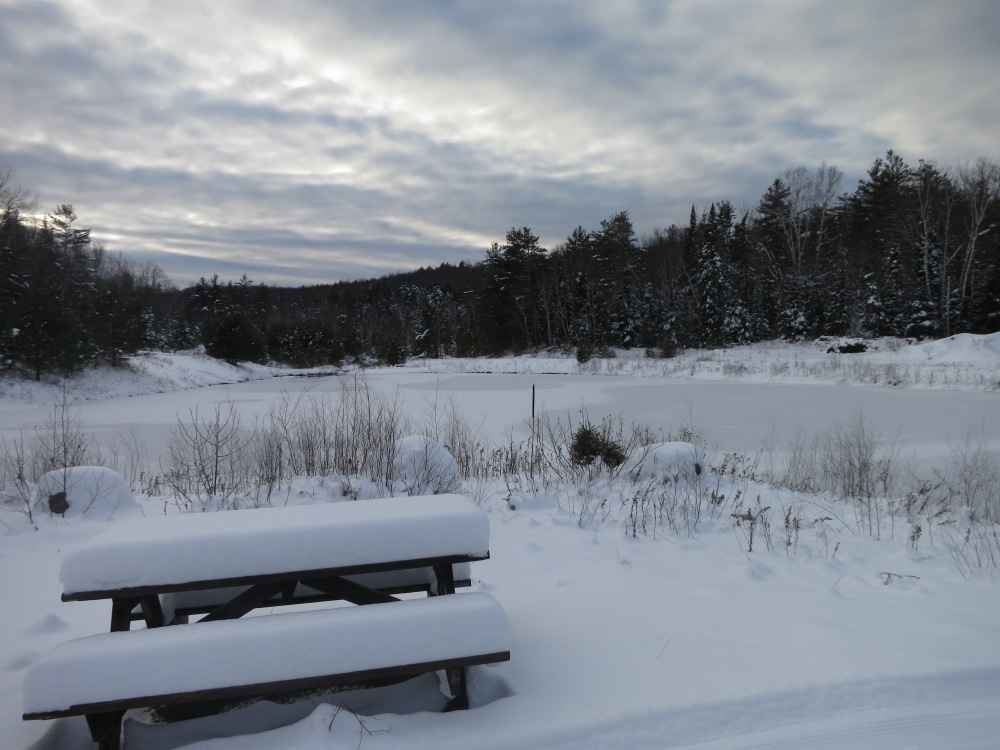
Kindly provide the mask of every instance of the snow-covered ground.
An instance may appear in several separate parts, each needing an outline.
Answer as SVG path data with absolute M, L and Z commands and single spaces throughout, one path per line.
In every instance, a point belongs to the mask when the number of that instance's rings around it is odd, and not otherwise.
M 824 497 L 779 490 L 748 477 L 729 476 L 715 486 L 729 496 L 742 492 L 749 510 L 772 506 L 770 546 L 759 537 L 750 553 L 746 526 L 735 523 L 731 505 L 701 518 L 695 531 L 630 533 L 630 508 L 636 485 L 593 483 L 586 498 L 553 482 L 466 483 L 491 516 L 491 560 L 473 566 L 474 590 L 487 591 L 504 607 L 511 626 L 511 662 L 472 670 L 472 711 L 443 714 L 433 679 L 347 696 L 349 712 L 333 706 L 342 696 L 287 706 L 260 704 L 225 716 L 174 725 L 130 724 L 129 737 L 137 748 L 197 747 L 203 750 L 283 748 L 691 748 L 721 750 L 760 748 L 995 748 L 1000 734 L 1000 593 L 992 569 L 956 565 L 946 527 L 926 522 L 916 541 L 905 519 L 880 541 L 858 531 L 855 512 Z M 685 353 L 672 360 L 647 359 L 640 353 L 580 365 L 571 357 L 425 361 L 367 372 L 367 383 L 398 400 L 417 422 L 454 406 L 496 445 L 526 440 L 532 409 L 553 419 L 616 415 L 670 433 L 692 426 L 704 434 L 709 464 L 718 466 L 732 452 L 780 462 L 802 434 L 834 429 L 860 414 L 914 473 L 942 465 L 971 430 L 981 434 L 995 461 L 1000 431 L 1000 334 L 917 344 L 886 342 L 864 354 L 829 354 L 817 343 Z M 149 355 L 130 372 L 90 372 L 67 385 L 0 382 L 0 439 L 11 441 L 49 420 L 52 404 L 66 395 L 83 429 L 108 444 L 125 430 L 142 443 L 149 468 L 155 471 L 178 419 L 231 402 L 248 421 L 291 395 L 337 393 L 342 378 L 273 378 L 277 370 L 233 368 L 197 355 Z M 0 511 L 0 600 L 0 735 L 11 750 L 91 747 L 84 720 L 21 722 L 23 677 L 36 658 L 65 640 L 106 630 L 110 612 L 105 602 L 59 602 L 61 558 L 115 520 L 38 517 L 34 527 L 20 514 Z M 303 476 L 284 489 L 277 502 L 322 503 L 340 499 L 337 483 Z M 142 498 L 120 516 L 177 512 L 165 497 Z M 785 530 L 784 511 L 792 509 L 800 528 Z

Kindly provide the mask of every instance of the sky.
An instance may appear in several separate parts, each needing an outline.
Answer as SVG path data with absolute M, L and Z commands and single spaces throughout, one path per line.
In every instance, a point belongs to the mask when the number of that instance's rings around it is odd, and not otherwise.
M 948 168 L 979 157 L 1000 159 L 1000 9 L 995 0 L 732 0 L 505 0 L 501 2 L 267 0 L 0 0 L 0 165 L 15 169 L 14 182 L 36 196 L 42 214 L 68 202 L 107 250 L 159 265 L 179 287 L 209 276 L 293 286 L 374 277 L 441 263 L 478 263 L 511 227 L 530 226 L 546 248 L 562 243 L 577 225 L 591 230 L 617 211 L 628 210 L 639 235 L 687 221 L 692 204 L 700 211 L 721 199 L 750 210 L 785 169 L 826 163 L 844 171 L 843 191 L 852 191 L 874 160 L 892 148 L 913 165 L 922 158 Z

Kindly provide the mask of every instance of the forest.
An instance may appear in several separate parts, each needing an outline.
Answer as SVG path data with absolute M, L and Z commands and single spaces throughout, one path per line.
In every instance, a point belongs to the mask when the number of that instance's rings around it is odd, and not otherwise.
M 95 364 L 118 365 L 142 349 L 179 350 L 203 345 L 209 355 L 229 361 L 270 361 L 304 367 L 339 363 L 349 358 L 395 364 L 409 357 L 473 356 L 557 349 L 576 352 L 578 359 L 611 355 L 614 348 L 645 348 L 649 356 L 671 356 L 680 347 L 716 348 L 776 339 L 802 340 L 826 335 L 894 336 L 918 339 L 1000 330 L 1000 164 L 985 158 L 945 169 L 923 159 L 913 166 L 892 150 L 876 159 L 852 192 L 843 191 L 843 175 L 835 166 L 789 168 L 770 185 L 754 207 L 740 208 L 724 199 L 702 208 L 692 206 L 688 223 L 637 233 L 627 210 L 617 210 L 595 228 L 575 227 L 562 244 L 544 249 L 530 227 L 514 226 L 475 263 L 447 264 L 373 279 L 288 288 L 213 276 L 178 290 L 156 264 L 131 262 L 124 253 L 111 253 L 80 224 L 71 204 L 59 205 L 41 218 L 28 192 L 12 183 L 13 168 L 0 166 L 0 371 L 38 379 L 48 373 L 66 375 Z

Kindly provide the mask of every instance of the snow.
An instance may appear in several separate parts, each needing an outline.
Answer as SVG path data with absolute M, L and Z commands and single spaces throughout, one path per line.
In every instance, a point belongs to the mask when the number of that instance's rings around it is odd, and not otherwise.
M 72 398 L 82 400 L 101 400 L 114 397 L 173 392 L 222 384 L 229 384 L 291 376 L 313 376 L 323 373 L 329 374 L 333 368 L 291 369 L 248 363 L 233 365 L 207 356 L 202 346 L 195 350 L 174 353 L 148 351 L 127 358 L 124 367 L 114 368 L 102 367 L 90 368 L 75 376 L 69 384 L 62 378 L 50 375 L 37 382 L 0 374 L 0 408 L 30 404 L 48 405 L 59 402 L 66 387 L 70 387 Z
M 664 483 L 693 482 L 707 469 L 704 453 L 699 447 L 691 443 L 682 441 L 668 441 L 637 449 L 626 461 L 621 472 L 635 482 L 645 479 L 654 479 Z
M 278 614 L 235 621 L 221 621 L 130 632 L 102 633 L 64 643 L 35 662 L 24 681 L 24 709 L 26 713 L 56 712 L 81 703 L 109 701 L 340 674 L 499 653 L 509 650 L 509 637 L 504 611 L 492 596 L 477 592 L 355 607 Z
M 256 575 L 347 567 L 453 555 L 484 556 L 489 552 L 489 516 L 459 494 L 428 497 L 407 497 L 326 504 L 237 510 L 224 513 L 182 514 L 164 517 L 129 519 L 112 525 L 89 542 L 67 552 L 60 575 L 65 594 L 209 580 L 223 580 Z
M 748 548 L 728 514 L 702 518 L 693 534 L 665 531 L 634 538 L 624 529 L 634 488 L 596 483 L 591 497 L 615 512 L 581 524 L 580 505 L 563 488 L 514 475 L 509 486 L 464 482 L 489 516 L 491 559 L 473 565 L 473 590 L 492 594 L 509 618 L 511 662 L 470 671 L 471 711 L 443 714 L 434 676 L 379 690 L 324 696 L 290 705 L 260 704 L 224 715 L 171 725 L 152 724 L 143 714 L 131 715 L 126 731 L 140 748 L 325 750 L 331 747 L 524 749 L 613 747 L 748 750 L 752 748 L 995 748 L 1000 731 L 1000 590 L 990 569 L 959 569 L 947 541 L 950 527 L 931 526 L 914 546 L 907 527 L 879 540 L 850 528 L 854 518 L 822 496 L 797 494 L 755 481 L 722 483 L 721 492 L 742 491 L 748 502 L 772 506 L 774 546 Z M 799 429 L 812 436 L 860 413 L 915 472 L 931 473 L 972 428 L 980 431 L 994 461 L 1000 441 L 1000 334 L 918 343 L 886 340 L 864 354 L 827 354 L 819 344 L 769 344 L 653 360 L 629 353 L 580 365 L 571 356 L 425 361 L 366 372 L 373 389 L 400 397 L 401 408 L 418 419 L 436 393 L 449 399 L 497 445 L 528 439 L 534 385 L 537 413 L 563 419 L 617 415 L 676 436 L 692 425 L 705 433 L 705 461 L 715 467 L 730 452 L 759 458 L 760 466 L 785 456 Z M 0 537 L 0 644 L 0 735 L 12 750 L 92 747 L 82 719 L 22 723 L 19 710 L 29 666 L 64 641 L 107 631 L 108 602 L 60 602 L 59 568 L 67 551 L 130 519 L 116 515 L 109 523 L 0 512 L 9 530 Z M 69 389 L 84 430 L 100 438 L 134 428 L 146 445 L 153 470 L 163 459 L 167 434 L 192 406 L 236 403 L 247 420 L 264 413 L 286 393 L 336 394 L 339 378 L 277 379 L 188 387 L 185 358 L 177 354 L 175 385 L 138 379 L 116 392 L 115 373 L 106 373 L 107 387 Z M 0 385 L 0 439 L 11 439 L 40 425 L 62 391 L 9 388 Z M 334 478 L 302 477 L 275 494 L 275 504 L 325 506 L 344 497 Z M 141 513 L 165 521 L 178 514 L 173 503 L 137 495 Z M 795 547 L 785 549 L 781 515 L 789 507 L 801 515 L 802 531 Z M 823 520 L 831 509 L 844 518 Z
M 138 505 L 124 478 L 118 473 L 106 468 L 91 466 L 81 466 L 54 470 L 45 474 L 38 481 L 36 493 L 40 501 L 47 506 L 50 497 L 59 493 L 65 493 L 64 500 L 68 506 L 62 515 L 67 518 L 86 517 L 93 519 L 109 520 L 115 516 L 126 515 L 138 509 Z
M 460 492 L 462 488 L 462 479 L 455 459 L 443 445 L 425 436 L 414 435 L 402 438 L 396 443 L 393 467 L 395 477 L 404 483 L 409 493 L 417 495 Z

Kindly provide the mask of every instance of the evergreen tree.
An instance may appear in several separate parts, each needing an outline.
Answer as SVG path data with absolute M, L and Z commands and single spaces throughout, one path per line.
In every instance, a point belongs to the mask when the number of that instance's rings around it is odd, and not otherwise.
M 731 268 L 728 260 L 730 243 L 732 236 L 732 206 L 724 201 L 718 208 L 713 203 L 707 216 L 701 223 L 703 242 L 699 256 L 694 284 L 697 291 L 700 329 L 699 344 L 711 347 L 721 347 L 729 343 L 732 324 L 731 307 L 734 298 Z
M 239 312 L 234 312 L 212 321 L 206 327 L 204 343 L 207 353 L 211 356 L 234 365 L 244 362 L 264 363 L 267 359 L 267 353 L 263 336 L 253 325 L 247 316 Z
M 495 352 L 510 350 L 519 351 L 538 345 L 542 339 L 539 309 L 539 277 L 545 261 L 545 250 L 538 245 L 538 237 L 527 227 L 509 229 L 504 245 L 494 244 L 487 253 L 486 266 L 489 281 L 486 291 L 484 322 L 487 326 L 486 337 L 488 347 Z

